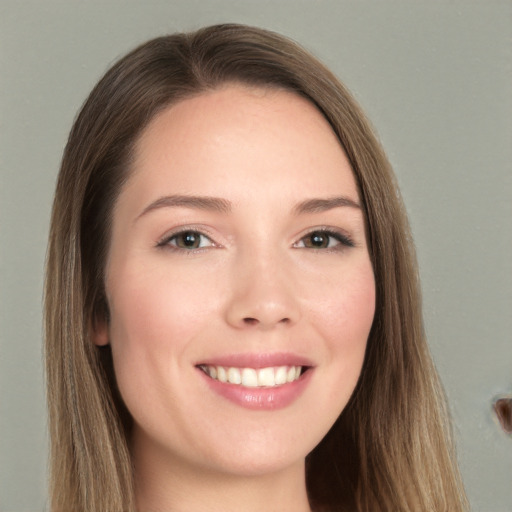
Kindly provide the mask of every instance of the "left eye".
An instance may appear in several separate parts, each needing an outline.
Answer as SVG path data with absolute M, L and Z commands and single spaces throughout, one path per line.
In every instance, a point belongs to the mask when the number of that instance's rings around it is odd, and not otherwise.
M 210 238 L 199 232 L 190 230 L 177 233 L 166 239 L 159 245 L 166 246 L 170 246 L 174 248 L 186 250 L 193 250 L 214 245 Z
M 339 233 L 327 231 L 314 231 L 301 238 L 295 245 L 295 247 L 317 249 L 325 249 L 334 248 L 340 245 L 349 246 L 349 247 L 353 246 L 352 241 L 347 237 Z

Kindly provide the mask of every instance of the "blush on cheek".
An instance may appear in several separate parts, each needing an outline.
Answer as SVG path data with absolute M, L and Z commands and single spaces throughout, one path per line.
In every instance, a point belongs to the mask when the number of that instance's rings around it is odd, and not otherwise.
M 212 317 L 209 313 L 215 306 L 210 293 L 203 293 L 205 288 L 201 286 L 202 293 L 198 293 L 197 288 L 191 281 L 190 276 L 184 281 L 177 276 L 162 272 L 129 273 L 125 267 L 124 275 L 116 274 L 117 287 L 114 291 L 110 307 L 111 315 L 110 335 L 115 363 L 120 373 L 131 372 L 132 376 L 138 378 L 143 368 L 147 368 L 148 373 L 166 372 L 164 367 L 170 365 L 179 358 L 190 342 L 196 338 L 198 334 L 208 332 L 208 325 L 203 325 L 208 318 L 211 322 Z
M 332 332 L 342 333 L 343 340 L 358 342 L 364 341 L 365 343 L 372 325 L 375 312 L 375 286 L 371 275 L 366 279 L 350 283 L 350 286 L 342 283 L 339 287 L 336 292 L 328 295 L 329 300 L 319 301 L 320 307 L 316 309 L 319 320 L 322 319 L 322 325 Z

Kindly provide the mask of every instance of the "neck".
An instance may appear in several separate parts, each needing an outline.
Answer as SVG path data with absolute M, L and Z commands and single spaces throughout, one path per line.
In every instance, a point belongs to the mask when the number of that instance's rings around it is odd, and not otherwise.
M 161 450 L 150 450 L 146 444 L 143 449 L 135 444 L 133 452 L 134 456 L 137 512 L 196 512 L 207 510 L 211 512 L 260 512 L 264 511 L 295 512 L 310 512 L 305 483 L 305 466 L 304 459 L 281 470 L 253 475 L 242 475 L 213 470 L 207 467 L 193 466 L 168 454 Z

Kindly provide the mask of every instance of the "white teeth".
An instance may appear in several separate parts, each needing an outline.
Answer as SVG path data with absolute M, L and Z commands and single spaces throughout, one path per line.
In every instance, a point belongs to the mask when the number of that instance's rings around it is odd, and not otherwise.
M 230 367 L 227 372 L 227 375 L 229 383 L 236 384 L 241 384 L 241 374 L 239 369 L 238 368 Z
M 226 383 L 227 381 L 227 375 L 226 371 L 224 367 L 217 367 L 216 369 L 217 373 L 217 377 L 215 378 L 221 382 Z
M 252 387 L 257 387 L 258 385 L 258 377 L 255 369 L 249 368 L 244 368 L 242 371 L 242 382 L 241 382 L 243 386 Z
M 275 375 L 274 368 L 270 367 L 271 368 L 263 368 L 258 371 L 258 385 L 261 386 L 273 386 L 276 384 L 275 379 Z
M 287 367 L 278 367 L 275 373 L 275 384 L 277 385 L 281 385 L 287 382 Z
M 213 379 L 217 380 L 223 383 L 227 383 L 249 387 L 271 387 L 278 386 L 298 380 L 302 373 L 302 366 L 289 366 L 269 367 L 257 369 L 251 368 L 244 368 L 201 365 L 202 370 Z

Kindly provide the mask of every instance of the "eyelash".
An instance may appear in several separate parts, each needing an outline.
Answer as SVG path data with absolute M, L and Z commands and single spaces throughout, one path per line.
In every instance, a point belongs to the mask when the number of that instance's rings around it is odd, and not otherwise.
M 346 248 L 351 248 L 355 247 L 354 241 L 347 235 L 338 231 L 326 228 L 317 228 L 304 235 L 298 242 L 293 245 L 298 249 L 297 244 L 303 241 L 309 237 L 310 238 L 314 235 L 327 237 L 335 240 L 340 243 L 332 247 L 299 247 L 302 248 L 308 248 L 315 251 L 338 251 L 342 250 Z M 328 246 L 330 243 L 328 241 Z
M 188 253 L 197 252 L 203 250 L 208 247 L 218 247 L 218 245 L 213 242 L 212 238 L 198 229 L 187 229 L 185 228 L 166 236 L 161 240 L 157 243 L 157 247 L 164 248 L 168 250 L 174 251 L 178 251 Z M 188 234 L 197 236 L 200 238 L 208 240 L 210 243 L 207 247 L 187 248 L 177 246 L 170 243 L 172 240 L 176 239 L 181 236 L 188 235 Z
M 316 251 L 325 251 L 329 252 L 338 251 L 348 248 L 355 247 L 355 244 L 351 238 L 345 234 L 331 229 L 323 228 L 316 228 L 300 238 L 298 242 L 294 243 L 293 247 L 299 249 L 310 249 Z M 167 235 L 157 243 L 157 247 L 173 251 L 178 251 L 188 253 L 194 253 L 205 249 L 209 247 L 220 247 L 212 239 L 211 237 L 197 229 L 180 229 L 180 231 Z M 191 235 L 198 236 L 201 244 L 201 238 L 208 240 L 210 243 L 205 247 L 194 247 L 190 248 L 180 247 L 170 243 L 172 241 L 183 235 Z M 310 247 L 304 246 L 300 247 L 298 244 L 302 242 L 309 237 L 310 239 L 313 235 L 330 238 L 335 240 L 339 243 L 329 248 L 331 241 L 329 241 L 327 247 Z

